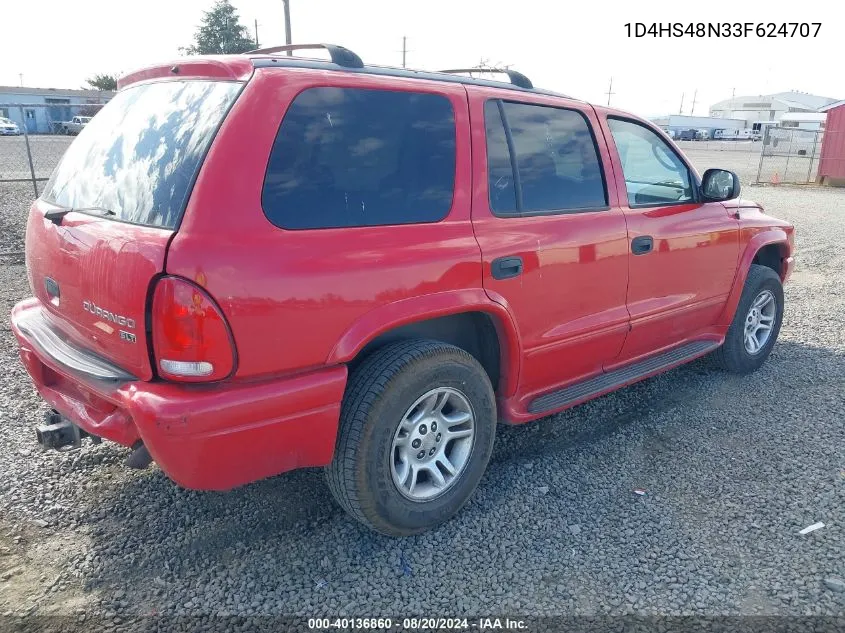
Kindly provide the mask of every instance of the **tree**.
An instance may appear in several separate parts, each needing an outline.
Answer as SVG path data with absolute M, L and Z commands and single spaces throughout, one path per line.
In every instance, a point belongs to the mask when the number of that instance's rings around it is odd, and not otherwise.
M 204 13 L 200 27 L 196 31 L 193 45 L 179 49 L 189 55 L 229 54 L 240 53 L 256 48 L 255 43 L 250 37 L 248 29 L 240 23 L 237 10 L 230 4 L 229 0 L 218 0 L 211 10 Z
M 114 75 L 106 74 L 97 74 L 92 78 L 87 79 L 86 82 L 92 89 L 103 91 L 117 91 L 117 79 Z

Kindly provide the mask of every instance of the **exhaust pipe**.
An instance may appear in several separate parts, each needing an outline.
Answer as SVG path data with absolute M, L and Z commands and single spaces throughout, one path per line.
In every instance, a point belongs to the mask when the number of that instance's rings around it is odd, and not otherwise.
M 50 411 L 45 416 L 45 424 L 39 425 L 36 429 L 37 441 L 44 450 L 51 449 L 62 450 L 67 448 L 76 449 L 81 448 L 81 439 L 90 435 L 55 411 Z

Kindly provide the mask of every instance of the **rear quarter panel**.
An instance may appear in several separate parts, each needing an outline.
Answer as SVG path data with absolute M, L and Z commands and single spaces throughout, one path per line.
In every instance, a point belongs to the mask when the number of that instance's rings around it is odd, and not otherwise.
M 391 325 L 426 316 L 427 298 L 481 287 L 481 262 L 470 219 L 470 143 L 466 91 L 460 85 L 301 69 L 258 69 L 221 127 L 199 175 L 180 228 L 168 252 L 166 271 L 194 280 L 207 289 L 221 307 L 232 328 L 239 360 L 236 379 L 302 371 L 331 362 L 343 362 L 361 346 L 349 337 L 371 338 L 377 335 L 380 321 L 355 329 L 367 314 L 394 304 L 409 306 L 407 310 L 392 311 Z M 399 90 L 425 90 L 446 96 L 454 106 L 457 134 L 456 180 L 452 209 L 444 221 L 428 224 L 289 231 L 274 226 L 262 213 L 261 194 L 268 159 L 287 105 L 306 87 L 328 86 Z

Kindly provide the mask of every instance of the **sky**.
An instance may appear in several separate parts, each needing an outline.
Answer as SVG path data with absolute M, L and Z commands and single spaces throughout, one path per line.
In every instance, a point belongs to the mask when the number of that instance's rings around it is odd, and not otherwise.
M 395 0 L 290 0 L 293 42 L 330 42 L 343 45 L 359 54 L 367 64 L 402 65 L 402 36 L 407 36 L 407 66 L 429 70 L 477 65 L 482 58 L 492 64 L 507 64 L 529 76 L 535 85 L 599 104 L 607 104 L 609 81 L 613 79 L 611 105 L 646 117 L 678 113 L 683 95 L 683 114 L 690 114 L 695 93 L 695 115 L 706 115 L 711 104 L 731 97 L 797 90 L 839 99 L 845 98 L 845 75 L 842 71 L 845 18 L 837 0 L 729 0 L 688 2 L 656 0 L 527 0 L 509 1 L 428 0 L 424 3 Z M 80 3 L 52 0 L 5 2 L 0 23 L 0 85 L 22 85 L 34 87 L 80 88 L 95 73 L 119 74 L 179 57 L 179 47 L 189 45 L 202 16 L 214 0 L 86 0 Z M 628 38 L 625 23 L 637 23 L 822 22 L 817 38 Z M 252 33 L 256 19 L 261 45 L 284 44 L 283 0 L 231 0 Z

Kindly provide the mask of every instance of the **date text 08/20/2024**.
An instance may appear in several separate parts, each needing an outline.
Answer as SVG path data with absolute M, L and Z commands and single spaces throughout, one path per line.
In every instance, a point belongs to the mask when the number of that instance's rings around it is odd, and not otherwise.
M 528 625 L 524 620 L 518 619 L 492 617 L 470 618 L 421 617 L 396 619 L 388 618 L 308 618 L 308 629 L 318 631 L 341 630 L 384 631 L 394 629 L 413 631 L 414 630 L 504 630 L 525 631 Z

